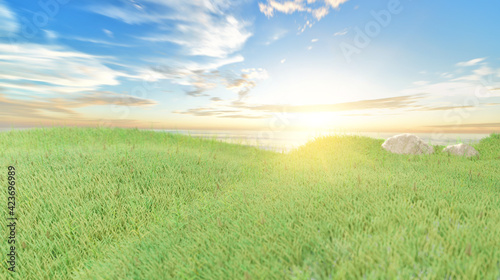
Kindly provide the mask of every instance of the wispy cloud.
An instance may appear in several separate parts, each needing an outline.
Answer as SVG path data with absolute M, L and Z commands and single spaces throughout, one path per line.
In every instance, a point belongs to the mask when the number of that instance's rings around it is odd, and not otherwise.
M 217 70 L 219 64 L 209 65 L 211 64 L 201 65 L 176 65 L 175 67 L 163 66 L 151 68 L 155 71 L 163 75 L 164 79 L 172 80 L 175 82 L 190 87 L 184 92 L 188 95 L 193 97 L 208 96 L 206 92 L 215 88 L 219 85 L 223 85 L 227 89 L 237 92 L 240 99 L 244 98 L 257 84 L 258 81 L 268 79 L 268 74 L 265 69 L 255 68 L 242 69 L 240 73 L 236 73 L 233 71 L 223 73 Z M 228 63 L 232 60 L 227 60 Z
M 142 107 L 156 105 L 156 101 L 140 98 L 133 96 L 104 91 L 94 91 L 96 92 L 81 93 L 70 97 L 56 98 L 47 98 L 32 96 L 28 99 L 12 98 L 0 93 L 0 116 L 11 118 L 14 116 L 18 118 L 35 120 L 42 119 L 50 119 L 59 120 L 63 119 L 80 120 L 90 120 L 82 114 L 79 113 L 74 109 L 92 106 L 100 106 L 109 105 Z
M 424 86 L 430 83 L 428 82 L 430 81 L 417 81 L 412 83 L 415 85 L 418 86 Z
M 234 114 L 235 115 L 230 114 L 226 114 L 226 115 L 219 116 L 222 118 L 229 118 L 246 119 L 266 119 L 270 117 L 269 115 L 252 115 Z
M 343 112 L 357 112 L 359 113 L 344 114 L 344 116 L 380 116 L 395 115 L 410 112 L 439 111 L 446 111 L 458 109 L 471 109 L 475 107 L 474 105 L 448 105 L 436 106 L 436 104 L 428 103 L 428 94 L 416 94 L 414 95 L 400 96 L 385 98 L 363 100 L 351 102 L 328 104 L 296 105 L 258 104 L 249 104 L 239 101 L 235 101 L 231 103 L 221 104 L 214 107 L 205 107 L 176 112 L 176 113 L 187 114 L 198 116 L 228 117 L 227 113 L 236 113 L 233 118 L 244 116 L 247 118 L 270 118 L 273 114 L 282 112 L 291 113 L 320 113 Z
M 437 125 L 429 126 L 427 127 L 446 128 L 476 128 L 474 129 L 483 128 L 500 128 L 500 123 L 471 123 L 467 124 L 463 124 L 455 125 L 457 124 L 449 125 Z
M 227 16 L 220 19 L 210 18 L 204 23 L 183 24 L 178 26 L 178 29 L 172 34 L 165 35 L 163 34 L 156 34 L 140 37 L 140 39 L 149 41 L 158 42 L 167 41 L 177 44 L 186 48 L 187 54 L 196 56 L 225 57 L 241 49 L 243 45 L 252 34 L 245 30 L 246 23 L 238 21 L 234 16 Z
M 251 110 L 273 113 L 278 112 L 298 113 L 319 112 L 330 112 L 353 111 L 362 110 L 385 109 L 400 109 L 416 107 L 419 101 L 426 97 L 425 95 L 417 94 L 418 95 L 401 96 L 377 99 L 371 99 L 351 102 L 331 104 L 296 105 L 242 105 L 238 107 Z
M 285 36 L 288 32 L 287 30 L 280 29 L 273 34 L 269 40 L 265 42 L 265 45 L 269 45 L 279 40 Z
M 101 5 L 89 7 L 90 11 L 104 16 L 118 20 L 124 22 L 128 24 L 134 24 L 157 23 L 161 23 L 162 21 L 172 19 L 174 16 L 168 13 L 149 12 L 145 11 L 132 4 L 123 6 L 116 6 L 105 4 L 106 5 Z
M 330 104 L 294 105 L 260 104 L 252 104 L 242 100 L 230 102 L 224 100 L 220 100 L 212 106 L 203 107 L 192 110 L 183 111 L 182 114 L 201 115 L 211 114 L 209 116 L 222 117 L 229 114 L 228 110 L 236 110 L 239 112 L 232 115 L 237 116 L 249 116 L 253 118 L 264 118 L 278 112 L 297 113 L 340 112 L 354 112 L 350 115 L 367 115 L 371 116 L 375 115 L 402 114 L 409 112 L 431 112 L 457 110 L 471 110 L 476 107 L 489 106 L 483 102 L 476 104 L 460 104 L 459 99 L 454 101 L 444 98 L 448 95 L 466 97 L 472 95 L 478 86 L 478 79 L 463 78 L 471 75 L 466 72 L 462 71 L 455 74 L 463 73 L 459 78 L 448 78 L 438 75 L 437 78 L 446 79 L 440 82 L 419 81 L 412 84 L 414 86 L 400 92 L 403 95 L 388 98 L 370 99 L 351 102 Z M 479 77 L 490 76 L 500 72 L 489 68 L 484 63 L 474 68 L 470 69 L 470 73 Z M 234 78 L 228 86 L 228 88 L 246 86 L 253 86 L 252 83 L 240 78 Z M 499 83 L 493 83 L 489 87 L 490 91 L 500 88 L 491 86 Z
M 102 29 L 102 30 L 108 37 L 113 38 L 114 38 L 114 36 L 113 32 L 107 29 Z
M 273 115 L 267 114 L 256 113 L 248 112 L 250 113 L 239 110 L 223 108 L 196 108 L 194 109 L 189 109 L 185 111 L 174 111 L 174 113 L 181 114 L 196 116 L 204 117 L 211 116 L 209 117 L 226 118 L 231 118 L 252 119 L 263 119 L 271 117 Z
M 134 96 L 123 94 L 118 94 L 113 92 L 105 91 L 96 91 L 85 94 L 80 94 L 80 95 L 69 100 L 73 103 L 69 103 L 67 99 L 60 101 L 64 103 L 69 107 L 74 107 L 74 108 L 91 106 L 104 105 L 111 105 L 126 106 L 141 107 L 152 106 L 157 104 L 155 100 L 141 98 Z
M 104 57 L 95 56 L 75 51 L 59 46 L 53 45 L 47 46 L 35 44 L 18 44 L 14 50 L 10 44 L 0 44 L 0 79 L 8 81 L 13 85 L 9 88 L 13 90 L 23 89 L 25 90 L 34 89 L 37 87 L 57 93 L 74 92 L 78 91 L 93 90 L 105 85 L 115 85 L 119 84 L 117 78 L 122 74 L 107 67 L 101 61 Z M 4 87 L 10 87 L 6 84 L 3 84 Z
M 469 75 L 465 75 L 461 76 L 455 78 L 454 81 L 479 82 L 483 82 L 485 78 L 489 77 L 490 78 L 496 76 L 500 77 L 500 69 L 496 70 L 488 66 L 487 63 L 484 63 L 477 68 L 473 69 Z
M 268 78 L 268 74 L 266 70 L 261 68 L 257 69 L 254 68 L 242 69 L 240 77 L 233 79 L 226 79 L 227 89 L 235 90 L 238 94 L 238 100 L 243 100 L 256 85 L 258 81 L 264 80 Z
M 463 67 L 467 67 L 477 65 L 477 64 L 482 62 L 487 58 L 478 58 L 463 62 L 461 62 L 457 63 L 456 66 Z
M 50 40 L 54 40 L 58 38 L 58 34 L 54 31 L 50 30 L 44 30 L 45 36 L 46 38 Z
M 348 29 L 346 29 L 348 28 L 344 29 L 335 33 L 334 32 L 334 36 L 343 36 L 347 34 L 348 33 Z
M 222 117 L 230 110 L 237 110 L 238 114 L 234 116 L 246 116 L 249 118 L 269 118 L 275 113 L 285 112 L 288 113 L 307 113 L 330 112 L 358 111 L 369 110 L 399 110 L 404 109 L 409 110 L 422 107 L 418 102 L 426 97 L 420 94 L 419 95 L 403 96 L 377 99 L 363 100 L 352 102 L 329 104 L 297 105 L 271 105 L 273 104 L 261 105 L 249 104 L 239 101 L 233 102 L 229 104 L 222 105 L 212 108 L 209 107 L 193 109 L 176 113 L 189 114 L 197 116 L 208 114 L 211 116 Z
M 500 69 L 495 69 L 489 66 L 487 61 L 482 58 L 465 62 L 461 62 L 456 65 L 468 66 L 466 69 L 457 69 L 452 73 L 437 73 L 434 82 L 422 81 L 416 82 L 414 83 L 415 87 L 409 88 L 402 91 L 403 94 L 426 93 L 437 98 L 448 97 L 463 98 L 464 100 L 480 92 L 483 97 L 493 97 L 497 96 L 495 89 L 500 87 Z
M 212 64 L 202 64 L 204 65 L 197 64 L 183 63 L 179 64 L 179 63 L 169 66 L 165 64 L 150 68 L 155 72 L 161 75 L 159 79 L 171 80 L 174 83 L 187 87 L 185 91 L 186 95 L 195 97 L 202 96 L 207 96 L 205 92 L 215 88 L 220 82 L 221 77 L 216 69 L 223 65 L 230 64 L 234 61 L 239 61 L 243 58 L 235 57 L 235 58 Z
M 126 47 L 131 47 L 131 45 L 119 43 L 103 40 L 88 38 L 81 37 L 75 36 L 66 36 L 63 38 L 71 40 L 75 40 L 83 42 L 86 42 L 94 44 L 98 44 L 107 46 Z
M 170 51 L 164 58 L 155 57 L 150 60 L 155 66 L 152 70 L 162 75 L 157 79 L 169 80 L 173 83 L 187 87 L 185 91 L 186 95 L 194 97 L 207 96 L 206 92 L 221 86 L 226 86 L 228 79 L 220 75 L 218 68 L 234 63 L 242 62 L 244 57 L 236 53 L 242 49 L 245 43 L 252 34 L 248 29 L 250 23 L 239 19 L 233 13 L 233 7 L 239 4 L 235 1 L 220 0 L 206 1 L 179 1 L 147 0 L 142 2 L 123 2 L 119 5 L 113 5 L 105 4 L 89 7 L 90 11 L 133 25 L 146 25 L 151 26 L 150 31 L 134 38 L 144 41 L 159 44 L 165 43 L 169 48 L 175 43 L 177 55 L 173 56 Z M 284 36 L 280 32 L 277 36 Z
M 13 33 L 17 32 L 19 28 L 19 24 L 13 12 L 7 7 L 6 3 L 2 0 L 0 0 L 0 37 L 5 37 L 9 36 Z
M 157 31 L 153 31 L 137 38 L 153 42 L 171 42 L 183 47 L 185 54 L 196 56 L 225 57 L 241 49 L 245 42 L 253 34 L 247 30 L 248 23 L 240 20 L 230 14 L 230 1 L 171 1 L 149 0 L 144 2 L 151 5 L 138 5 L 134 2 L 124 6 L 101 5 L 90 8 L 93 12 L 131 24 L 155 23 Z
M 413 111 L 446 111 L 458 109 L 471 109 L 476 107 L 472 105 L 464 106 L 466 105 L 458 105 L 456 106 L 440 106 L 436 107 L 430 106 L 423 106 L 419 108 L 418 107 L 412 110 Z

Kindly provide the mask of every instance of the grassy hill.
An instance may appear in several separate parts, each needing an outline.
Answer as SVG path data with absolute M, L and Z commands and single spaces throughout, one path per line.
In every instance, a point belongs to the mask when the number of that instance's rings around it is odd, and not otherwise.
M 342 136 L 320 138 L 288 154 L 280 154 L 249 147 L 158 132 L 117 129 L 54 128 L 0 132 L 0 166 L 4 175 L 0 176 L 2 213 L 7 217 L 7 166 L 12 165 L 16 167 L 18 232 L 16 245 L 18 253 L 16 279 L 29 279 L 280 279 L 427 278 L 496 279 L 500 274 L 500 135 L 493 135 L 474 146 L 481 154 L 481 158 L 469 159 L 437 153 L 427 156 L 392 155 L 380 147 L 382 141 L 364 137 Z M 0 243 L 1 258 L 0 279 L 8 274 L 6 262 L 7 242 L 4 237 Z M 2 226 L 2 236 L 8 236 L 7 228 Z

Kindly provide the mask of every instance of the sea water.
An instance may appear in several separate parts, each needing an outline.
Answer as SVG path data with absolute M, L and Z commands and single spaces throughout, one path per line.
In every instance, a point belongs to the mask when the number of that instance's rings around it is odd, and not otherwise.
M 255 131 L 235 130 L 231 131 L 225 130 L 154 130 L 163 132 L 176 133 L 210 139 L 214 139 L 225 142 L 258 147 L 258 148 L 280 152 L 287 152 L 307 143 L 319 137 L 333 135 L 353 135 L 364 136 L 379 139 L 386 139 L 390 137 L 401 133 L 350 132 L 314 131 Z M 449 145 L 461 143 L 468 144 L 478 143 L 481 139 L 489 136 L 489 134 L 458 134 L 446 133 L 442 134 L 422 133 L 411 133 L 418 136 L 427 143 L 434 145 Z

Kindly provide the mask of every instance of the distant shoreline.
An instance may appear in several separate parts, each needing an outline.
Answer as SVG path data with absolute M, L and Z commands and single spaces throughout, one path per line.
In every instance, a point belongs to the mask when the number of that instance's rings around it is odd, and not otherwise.
M 214 138 L 221 141 L 259 147 L 260 149 L 279 151 L 289 151 L 305 144 L 309 141 L 322 136 L 345 135 L 365 136 L 375 139 L 386 139 L 395 135 L 402 134 L 401 132 L 387 133 L 361 132 L 321 132 L 295 131 L 273 132 L 271 135 L 257 131 L 217 131 L 171 130 L 155 130 L 153 131 L 162 132 L 175 133 L 210 139 Z M 462 143 L 469 144 L 477 143 L 482 139 L 492 134 L 479 134 L 445 133 L 437 135 L 430 133 L 411 133 L 418 136 L 427 142 L 433 145 L 445 145 Z
M 200 138 L 216 139 L 220 141 L 225 142 L 257 147 L 261 149 L 282 152 L 286 152 L 303 145 L 317 137 L 335 135 L 352 135 L 363 136 L 378 139 L 386 139 L 395 135 L 402 134 L 402 132 L 383 133 L 371 132 L 350 132 L 320 131 L 279 131 L 263 130 L 259 131 L 253 130 L 189 130 L 159 129 L 139 129 L 141 130 L 188 135 Z M 481 139 L 488 137 L 492 133 L 442 133 L 438 134 L 428 133 L 411 133 L 418 136 L 426 142 L 435 145 L 445 145 L 461 143 L 470 144 L 478 143 Z M 15 130 L 24 130 L 32 128 L 0 128 L 0 132 Z

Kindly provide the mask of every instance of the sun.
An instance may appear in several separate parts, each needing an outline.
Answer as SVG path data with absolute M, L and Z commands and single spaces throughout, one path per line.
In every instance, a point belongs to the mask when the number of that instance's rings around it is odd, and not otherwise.
M 334 117 L 331 113 L 323 112 L 313 112 L 309 113 L 305 113 L 301 114 L 299 118 L 301 126 L 308 129 L 325 129 L 332 125 L 334 121 Z

